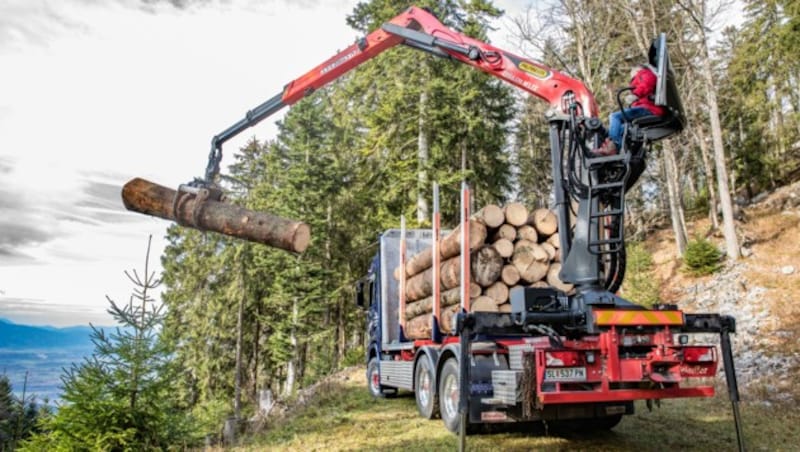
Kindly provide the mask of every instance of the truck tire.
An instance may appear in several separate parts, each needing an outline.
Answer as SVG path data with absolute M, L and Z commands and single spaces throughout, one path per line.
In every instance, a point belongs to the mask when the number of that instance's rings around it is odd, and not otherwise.
M 452 432 L 457 433 L 459 429 L 459 416 L 458 412 L 459 398 L 459 370 L 458 361 L 454 358 L 448 358 L 442 369 L 439 380 L 439 395 L 440 415 L 446 428 Z
M 433 366 L 427 356 L 422 356 L 418 361 L 415 367 L 415 397 L 418 410 L 421 416 L 426 419 L 432 419 L 438 415 L 438 394 L 435 387 L 435 378 Z
M 367 384 L 371 395 L 376 398 L 384 398 L 390 396 L 396 395 L 396 388 L 389 388 L 380 384 L 380 376 L 378 366 L 378 361 L 376 357 L 371 357 L 368 363 L 366 374 Z

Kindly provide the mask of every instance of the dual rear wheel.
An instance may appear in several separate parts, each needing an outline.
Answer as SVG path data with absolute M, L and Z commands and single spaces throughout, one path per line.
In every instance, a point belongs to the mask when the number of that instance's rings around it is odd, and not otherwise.
M 435 367 L 426 356 L 418 361 L 415 371 L 415 396 L 418 410 L 421 416 L 427 419 L 432 419 L 439 415 L 442 419 L 447 429 L 453 432 L 458 432 L 459 422 L 458 406 L 459 402 L 459 370 L 456 358 L 448 358 L 444 365 L 438 383 L 438 392 L 436 386 Z

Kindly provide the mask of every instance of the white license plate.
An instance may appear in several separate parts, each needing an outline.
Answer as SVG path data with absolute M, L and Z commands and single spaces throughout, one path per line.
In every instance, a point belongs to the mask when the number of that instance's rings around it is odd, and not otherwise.
M 545 375 L 544 377 L 545 381 L 554 382 L 581 382 L 587 380 L 586 367 L 567 367 L 565 368 L 549 368 L 545 369 Z

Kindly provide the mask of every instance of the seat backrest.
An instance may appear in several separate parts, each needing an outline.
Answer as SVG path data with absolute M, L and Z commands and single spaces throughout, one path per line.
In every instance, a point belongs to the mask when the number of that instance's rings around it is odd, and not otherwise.
M 657 81 L 654 103 L 657 105 L 665 107 L 667 111 L 666 115 L 658 120 L 638 120 L 639 127 L 647 139 L 651 141 L 660 140 L 683 130 L 686 123 L 686 117 L 671 65 L 667 49 L 666 34 L 662 32 L 651 44 L 649 51 L 649 62 L 656 69 Z
M 649 63 L 655 70 L 657 78 L 656 90 L 654 94 L 654 103 L 665 108 L 666 112 L 663 116 L 652 115 L 636 118 L 630 121 L 628 126 L 628 138 L 635 142 L 653 142 L 666 138 L 682 131 L 686 124 L 686 117 L 671 65 L 667 49 L 666 34 L 662 32 L 651 44 L 648 55 Z

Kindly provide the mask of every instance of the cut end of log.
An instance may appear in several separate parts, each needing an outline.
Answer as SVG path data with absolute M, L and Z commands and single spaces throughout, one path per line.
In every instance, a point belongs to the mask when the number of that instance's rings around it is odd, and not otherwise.
M 487 204 L 474 215 L 475 219 L 483 223 L 487 228 L 496 228 L 503 224 L 505 220 L 505 216 L 502 209 L 498 206 L 493 204 Z
M 540 208 L 533 212 L 528 219 L 528 223 L 533 225 L 541 236 L 549 236 L 553 234 L 557 231 L 557 218 L 555 214 L 548 209 Z
M 511 203 L 506 205 L 504 210 L 506 222 L 511 225 L 516 227 L 524 225 L 528 219 L 528 212 L 527 208 L 523 205 L 519 203 Z
M 553 263 L 549 269 L 547 275 L 547 283 L 551 286 L 555 288 L 564 292 L 568 292 L 573 289 L 573 285 L 561 281 L 559 276 L 562 266 L 560 263 Z
M 310 242 L 311 234 L 309 225 L 304 223 L 300 223 L 297 227 L 293 240 L 293 247 L 296 253 L 300 253 L 304 252 L 307 248 Z

